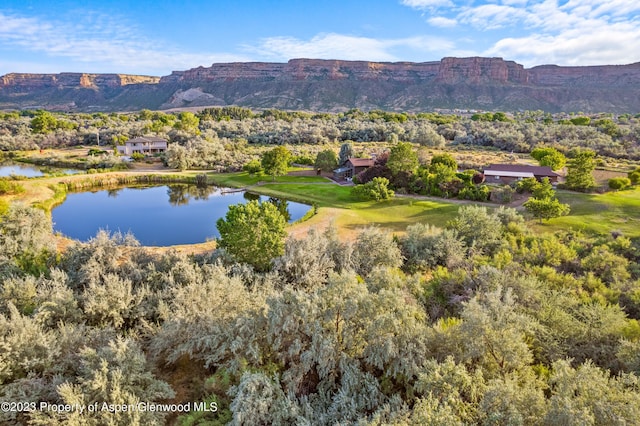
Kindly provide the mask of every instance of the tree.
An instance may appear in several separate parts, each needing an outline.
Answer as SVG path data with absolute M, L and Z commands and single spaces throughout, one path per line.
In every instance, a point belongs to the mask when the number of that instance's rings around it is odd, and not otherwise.
M 415 135 L 412 139 L 412 141 L 424 146 L 437 147 L 443 147 L 446 143 L 445 138 L 441 135 L 434 129 L 429 125 L 425 124 L 417 130 Z
M 454 171 L 456 170 L 458 166 L 456 161 L 451 155 L 447 153 L 435 155 L 431 158 L 430 165 L 430 171 L 435 174 L 436 165 L 441 164 Z
M 275 205 L 269 202 L 261 203 L 257 201 L 251 201 L 246 204 L 231 205 L 224 219 L 220 218 L 216 223 L 220 236 L 218 243 L 219 247 L 224 248 L 240 262 L 250 264 L 260 271 L 265 271 L 269 269 L 273 259 L 284 254 L 284 241 L 286 234 L 285 230 L 286 222 L 284 217 Z
M 536 218 L 540 219 L 540 223 L 542 223 L 543 219 L 548 219 L 567 215 L 570 211 L 569 205 L 560 203 L 556 198 L 547 198 L 541 199 L 531 198 L 523 204 L 526 210 Z
M 57 128 L 58 122 L 55 116 L 51 113 L 47 111 L 39 111 L 31 121 L 31 126 L 34 133 L 40 133 L 44 134 L 49 133 Z
M 320 169 L 326 172 L 329 172 L 335 169 L 338 165 L 338 158 L 334 151 L 330 149 L 328 149 L 318 153 L 316 157 L 315 164 L 315 169 Z
M 555 196 L 555 192 L 550 182 L 549 178 L 545 177 L 539 182 L 534 185 L 532 189 L 532 194 L 533 198 L 537 199 L 541 199 L 554 198 Z
M 590 150 L 582 150 L 577 152 L 568 165 L 568 170 L 566 178 L 566 186 L 570 189 L 585 192 L 596 186 L 593 174 L 595 167 L 595 152 Z
M 575 117 L 570 119 L 569 121 L 573 124 L 579 126 L 587 126 L 591 123 L 591 119 L 589 117 L 583 116 L 578 116 L 580 117 Z
M 341 166 L 350 158 L 354 156 L 354 152 L 351 143 L 345 142 L 347 143 L 342 144 L 340 150 L 338 158 L 338 165 Z
M 249 173 L 250 174 L 256 174 L 262 171 L 262 166 L 260 161 L 256 159 L 253 159 L 248 162 L 243 166 L 243 170 Z
M 291 152 L 286 148 L 282 146 L 279 146 L 265 153 L 262 158 L 262 166 L 266 174 L 271 175 L 275 181 L 276 176 L 281 176 L 286 174 L 288 170 L 288 164 L 291 157 Z
M 199 117 L 192 113 L 187 111 L 178 114 L 178 121 L 174 125 L 174 129 L 181 130 L 196 134 L 200 134 L 199 127 L 200 120 Z
M 560 203 L 555 196 L 555 192 L 548 178 L 544 178 L 541 182 L 537 182 L 531 186 L 532 197 L 526 202 L 523 205 L 527 211 L 540 220 L 541 224 L 543 219 L 548 219 L 569 214 L 570 209 L 570 205 Z
M 558 170 L 564 167 L 566 163 L 566 157 L 560 152 L 554 148 L 549 147 L 540 148 L 536 148 L 531 152 L 531 156 L 539 162 L 540 166 L 547 166 L 554 170 Z
M 417 156 L 413 149 L 412 144 L 407 142 L 401 142 L 391 148 L 387 165 L 394 175 L 401 172 L 414 173 L 419 164 Z

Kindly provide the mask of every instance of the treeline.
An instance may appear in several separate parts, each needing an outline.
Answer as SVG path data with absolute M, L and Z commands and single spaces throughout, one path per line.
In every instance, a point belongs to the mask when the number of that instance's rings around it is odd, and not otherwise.
M 216 401 L 218 412 L 192 412 L 179 417 L 179 424 L 338 424 L 394 425 L 517 424 L 636 424 L 640 416 L 640 243 L 617 233 L 610 236 L 588 236 L 575 231 L 544 235 L 528 233 L 521 216 L 514 209 L 464 206 L 444 229 L 418 223 L 409 227 L 405 236 L 395 238 L 375 228 L 363 229 L 352 242 L 340 241 L 334 228 L 312 232 L 303 239 L 287 239 L 282 256 L 275 257 L 265 272 L 236 262 L 231 254 L 220 249 L 209 255 L 190 257 L 174 252 L 153 255 L 129 236 L 100 233 L 88 243 L 75 243 L 58 255 L 49 222 L 42 212 L 14 204 L 0 221 L 0 399 L 6 402 L 67 404 Z M 161 412 L 27 412 L 1 412 L 2 424 L 161 424 L 176 418 Z
M 79 145 L 100 143 L 104 145 L 119 144 L 130 138 L 150 134 L 161 136 L 182 145 L 200 140 L 211 142 L 219 141 L 231 151 L 236 144 L 318 144 L 349 141 L 359 142 L 404 141 L 432 147 L 441 147 L 448 143 L 466 145 L 489 146 L 508 151 L 527 152 L 541 145 L 554 147 L 565 153 L 576 147 L 590 148 L 602 156 L 621 158 L 640 159 L 640 117 L 627 114 L 616 116 L 605 114 L 591 116 L 562 114 L 552 115 L 538 111 L 518 113 L 513 115 L 500 112 L 476 114 L 470 117 L 432 113 L 411 114 L 381 111 L 364 112 L 357 109 L 342 113 L 314 113 L 267 110 L 257 113 L 242 107 L 207 108 L 196 114 L 189 112 L 167 113 L 144 110 L 138 113 L 122 114 L 117 113 L 65 114 L 37 111 L 8 112 L 0 114 L 0 150 L 15 150 Z

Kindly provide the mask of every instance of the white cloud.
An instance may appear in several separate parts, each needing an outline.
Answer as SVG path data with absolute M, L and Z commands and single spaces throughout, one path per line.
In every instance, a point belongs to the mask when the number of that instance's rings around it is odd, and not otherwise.
M 512 25 L 513 23 L 523 19 L 528 15 L 526 11 L 520 8 L 509 6 L 492 4 L 488 4 L 465 10 L 457 16 L 462 22 L 483 30 L 496 29 Z
M 578 65 L 619 64 L 639 62 L 640 42 L 640 28 L 631 28 L 626 24 L 619 24 L 589 33 L 579 30 L 568 30 L 555 35 L 534 35 L 518 38 L 506 38 L 499 41 L 491 48 L 483 53 L 493 56 L 502 56 L 506 58 L 513 58 L 527 66 L 546 64 Z
M 278 60 L 286 60 L 294 58 L 308 58 L 354 60 L 387 61 L 396 61 L 400 60 L 392 51 L 397 48 L 406 48 L 422 52 L 446 51 L 455 48 L 454 43 L 444 38 L 438 37 L 414 37 L 394 39 L 378 39 L 330 33 L 317 35 L 307 41 L 291 37 L 274 37 L 263 39 L 258 46 L 245 46 L 245 50 Z
M 191 66 L 206 65 L 216 62 L 237 61 L 248 60 L 244 56 L 221 53 L 185 53 L 172 46 L 149 40 L 137 33 L 132 26 L 124 25 L 113 17 L 89 13 L 76 16 L 83 16 L 74 22 L 48 22 L 40 18 L 25 18 L 0 13 L 0 45 L 6 50 L 12 49 L 27 52 L 40 52 L 51 58 L 66 58 L 82 64 L 81 71 L 92 72 L 129 72 L 153 74 L 164 74 L 171 70 L 184 69 Z M 49 72 L 78 71 L 76 70 L 52 70 Z
M 430 18 L 426 21 L 431 25 L 436 27 L 445 28 L 450 28 L 454 27 L 458 24 L 457 20 L 444 17 L 440 16 Z
M 402 4 L 416 8 L 439 6 L 437 15 L 426 19 L 430 25 L 445 28 L 456 25 L 460 28 L 468 27 L 481 32 L 475 38 L 492 44 L 488 47 L 480 47 L 475 43 L 476 55 L 498 56 L 517 61 L 527 66 L 549 63 L 564 65 L 594 65 L 612 63 L 630 63 L 640 61 L 640 0 L 491 0 L 487 2 L 457 1 L 455 6 L 444 0 L 403 0 Z M 444 9 L 444 3 L 450 4 Z
M 393 61 L 397 58 L 388 52 L 383 44 L 374 39 L 336 34 L 320 34 L 307 41 L 302 40 L 292 37 L 272 37 L 263 39 L 257 48 L 246 47 L 249 50 L 253 50 L 264 55 L 286 60 L 293 58 L 345 59 L 350 60 L 364 60 Z
M 450 7 L 454 4 L 449 0 L 402 0 L 401 4 L 417 9 L 425 9 L 439 7 Z

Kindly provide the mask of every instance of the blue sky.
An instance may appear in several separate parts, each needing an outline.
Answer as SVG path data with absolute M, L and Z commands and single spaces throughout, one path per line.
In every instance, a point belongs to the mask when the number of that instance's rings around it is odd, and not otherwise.
M 0 4 L 0 76 L 12 72 L 35 73 L 77 72 L 167 75 L 172 71 L 210 65 L 215 62 L 259 61 L 282 62 L 295 58 L 422 62 L 438 60 L 446 56 L 497 56 L 520 63 L 527 67 L 544 64 L 573 65 L 624 64 L 640 61 L 640 0 L 328 0 L 312 1 L 274 0 L 219 1 L 119 0 L 86 1 L 60 0 L 3 0 Z

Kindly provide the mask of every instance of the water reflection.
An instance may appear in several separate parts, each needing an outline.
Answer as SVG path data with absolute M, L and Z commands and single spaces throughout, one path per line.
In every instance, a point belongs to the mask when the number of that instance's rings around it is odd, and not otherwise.
M 266 201 L 273 204 L 277 207 L 279 211 L 285 218 L 288 223 L 291 219 L 291 216 L 289 212 L 289 204 L 287 200 L 271 197 Z
M 2 161 L 0 164 L 0 177 L 16 176 L 29 177 L 40 177 L 49 174 L 72 174 L 79 173 L 79 170 L 65 169 L 46 166 L 37 166 L 30 164 L 11 161 Z
M 260 195 L 258 194 L 246 191 L 243 194 L 243 198 L 248 201 L 256 201 L 260 199 Z
M 147 187 L 132 187 L 76 193 L 69 193 L 64 203 L 52 210 L 54 229 L 72 238 L 86 241 L 95 235 L 99 229 L 107 229 L 111 231 L 131 232 L 144 245 L 154 245 L 161 246 L 199 243 L 219 236 L 215 224 L 218 219 L 226 215 L 229 205 L 243 203 L 253 200 L 273 203 L 289 222 L 300 219 L 310 209 L 307 205 L 232 189 L 181 184 Z

